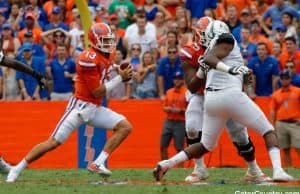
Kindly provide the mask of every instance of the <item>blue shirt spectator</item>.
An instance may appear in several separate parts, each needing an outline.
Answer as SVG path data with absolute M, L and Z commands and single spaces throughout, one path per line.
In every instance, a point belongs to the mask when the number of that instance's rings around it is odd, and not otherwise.
M 186 0 L 185 4 L 185 8 L 189 11 L 190 11 L 191 17 L 191 19 L 196 18 L 200 18 L 204 16 L 204 13 L 205 9 L 210 8 L 215 9 L 217 6 L 217 1 L 215 0 L 202 0 L 200 4 L 199 1 L 200 0 Z
M 20 60 L 24 64 L 28 65 L 38 72 L 45 75 L 46 71 L 46 66 L 44 60 L 44 59 L 37 57 L 33 56 L 32 53 L 32 44 L 27 42 L 25 43 L 24 43 L 22 52 L 23 56 Z M 35 93 L 36 90 L 38 86 L 38 84 L 37 80 L 30 75 L 19 71 L 17 71 L 16 75 L 16 79 L 19 81 L 22 92 L 25 99 L 32 99 L 36 98 Z M 47 90 L 44 89 L 39 91 L 39 98 L 42 99 L 46 99 L 48 98 L 48 94 Z M 23 82 L 23 84 L 20 83 Z
M 73 90 L 73 82 L 71 78 L 66 78 L 65 76 L 65 72 L 70 72 L 68 73 L 74 74 L 76 71 L 76 65 L 73 59 L 69 57 L 68 57 L 63 64 L 60 63 L 58 59 L 59 58 L 54 58 L 54 59 L 50 61 L 49 66 L 51 68 L 51 72 L 53 80 L 53 92 L 62 93 L 72 92 Z
M 8 19 L 10 12 L 10 5 L 7 0 L 0 0 L 0 12 L 2 16 L 3 14 L 5 18 Z
M 293 16 L 298 19 L 300 19 L 300 16 L 297 10 L 293 7 L 289 5 L 285 4 L 285 2 L 283 1 L 281 2 L 275 3 L 268 8 L 262 16 L 264 20 L 270 17 L 272 21 L 272 30 L 276 30 L 275 29 L 281 22 L 281 17 L 284 12 L 288 12 L 289 13 Z
M 158 81 L 158 92 L 161 99 L 164 99 L 165 92 L 169 89 L 173 87 L 173 79 L 172 75 L 177 71 L 179 71 L 183 72 L 182 68 L 181 67 L 181 63 L 180 59 L 178 55 L 178 52 L 176 47 L 172 48 L 168 48 L 168 55 L 162 58 L 161 59 L 159 62 L 157 71 Z
M 56 6 L 54 8 L 53 6 L 52 13 L 52 20 L 49 24 L 45 26 L 44 31 L 46 31 L 57 28 L 61 28 L 65 30 L 65 31 L 69 31 L 69 26 L 63 23 L 62 20 L 62 16 L 61 18 L 62 12 L 62 11 L 60 7 Z
M 255 75 L 255 94 L 258 96 L 269 96 L 273 93 L 273 88 L 275 88 L 277 79 L 276 78 L 279 74 L 279 63 L 277 59 L 273 57 L 267 55 L 267 45 L 264 43 L 259 43 L 257 46 L 257 52 L 258 56 L 253 58 L 249 61 L 248 66 L 253 72 L 254 77 Z
M 42 7 L 38 6 L 36 11 L 35 8 L 30 5 L 28 5 L 26 9 L 26 11 L 31 11 L 35 12 L 37 17 L 38 17 L 38 23 L 42 30 L 43 29 L 44 29 L 47 24 L 49 24 L 48 17 L 45 11 Z M 20 28 L 23 29 L 25 27 L 26 27 L 25 19 L 25 15 L 24 15 L 19 23 Z

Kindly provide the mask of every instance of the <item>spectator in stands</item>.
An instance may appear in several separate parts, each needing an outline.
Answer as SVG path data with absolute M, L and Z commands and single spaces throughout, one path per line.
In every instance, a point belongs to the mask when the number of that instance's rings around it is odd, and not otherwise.
M 165 16 L 163 12 L 159 11 L 157 11 L 153 23 L 155 26 L 156 30 L 156 34 L 158 45 L 159 45 L 158 47 L 159 49 L 161 45 L 165 42 L 167 34 L 167 29 Z
M 253 57 L 257 55 L 256 52 L 256 44 L 253 43 L 249 41 L 250 34 L 250 30 L 247 28 L 242 28 L 241 31 L 241 36 L 240 34 L 241 39 L 241 43 L 239 44 L 240 50 L 242 54 L 244 61 L 245 65 L 247 65 L 249 60 Z
M 94 21 L 98 23 L 101 22 L 109 23 L 108 22 L 107 18 L 108 16 L 107 9 L 101 4 L 99 4 L 95 9 L 96 12 L 95 15 Z
M 119 22 L 118 15 L 116 14 L 111 14 L 110 16 L 109 14 L 107 18 L 108 24 L 111 25 L 109 26 L 114 25 L 117 32 L 118 37 L 123 38 L 125 34 L 125 29 L 121 28 L 118 27 L 118 22 L 119 24 L 118 20 Z
M 20 9 L 22 9 L 20 4 L 18 3 L 12 3 L 11 8 L 10 14 L 8 20 L 7 18 L 7 23 L 10 23 L 12 26 L 13 30 L 15 33 L 16 36 L 18 29 L 19 31 L 19 24 L 18 22 L 16 22 L 17 20 L 17 19 L 19 15 Z M 15 26 L 15 21 L 16 23 L 16 25 Z M 24 15 L 22 14 L 21 14 L 22 16 Z
M 257 44 L 260 42 L 264 42 L 267 46 L 268 50 L 268 53 L 271 53 L 272 49 L 272 43 L 267 37 L 263 35 L 261 30 L 262 30 L 259 22 L 255 20 L 251 22 L 251 33 L 249 39 L 250 42 Z
M 24 33 L 28 31 L 29 30 L 31 30 L 33 34 L 34 42 L 35 43 L 37 44 L 40 43 L 41 33 L 42 35 L 42 29 L 40 27 L 36 26 L 36 18 L 33 12 L 27 12 L 25 16 L 25 22 L 26 26 L 18 33 L 18 37 L 21 42 L 22 43 L 23 43 Z
M 224 22 L 226 23 L 230 30 L 231 33 L 233 29 L 240 25 L 240 23 L 237 12 L 237 9 L 235 5 L 230 5 L 228 6 L 227 7 L 226 12 L 226 16 L 227 20 Z
M 179 47 L 181 47 L 185 45 L 190 42 L 192 42 L 193 34 L 192 36 L 191 28 L 189 28 L 186 17 L 184 17 L 177 20 L 177 27 L 178 25 L 177 31 L 178 41 Z
M 145 3 L 143 7 L 144 7 L 146 13 L 146 17 L 148 21 L 153 21 L 155 18 L 156 14 L 158 11 L 162 12 L 167 20 L 170 19 L 171 19 L 171 14 L 165 9 L 166 8 L 156 2 L 156 0 L 145 0 Z
M 186 89 L 184 85 L 183 73 L 179 71 L 173 74 L 172 76 L 174 87 L 170 88 L 166 93 L 166 97 L 163 103 L 163 109 L 166 114 L 166 119 L 164 120 L 163 127 L 160 140 L 160 150 L 161 160 L 168 159 L 168 148 L 170 143 L 173 138 L 174 142 L 174 146 L 177 152 L 179 152 L 184 149 L 185 127 L 185 112 L 187 105 L 186 101 L 185 96 Z
M 74 49 L 73 56 L 73 60 L 76 61 L 78 56 L 79 56 L 79 55 L 85 48 L 85 42 L 84 33 L 83 31 L 80 35 L 79 39 L 79 43 L 78 43 L 76 48 Z
M 107 12 L 110 14 L 117 14 L 119 19 L 119 24 L 117 25 L 121 28 L 126 29 L 132 22 L 134 13 L 135 13 L 136 8 L 134 4 L 129 0 L 114 0 L 110 5 Z
M 13 36 L 13 32 L 11 24 L 7 23 L 4 23 L 2 27 L 2 47 L 4 54 L 4 55 L 9 56 L 14 58 L 17 54 L 18 49 L 20 46 L 20 41 L 16 38 Z
M 280 41 L 278 40 L 276 40 L 273 42 L 271 55 L 277 59 L 279 61 L 280 56 L 282 52 L 282 45 Z
M 1 14 L 0 15 L 2 15 L 7 19 L 9 17 L 10 9 L 10 5 L 9 1 L 5 0 L 4 1 L 2 0 L 0 2 L 0 10 Z
M 216 18 L 216 14 L 214 10 L 215 9 L 210 8 L 206 8 L 204 12 L 204 16 L 210 17 L 214 19 L 218 19 Z
M 79 11 L 76 15 L 74 12 L 74 22 L 71 29 L 70 27 L 70 29 L 69 33 L 71 37 L 71 42 L 70 42 L 72 50 L 70 52 L 72 55 L 73 53 L 77 47 L 80 47 L 81 42 L 80 37 L 84 32 L 81 19 L 79 13 Z
M 25 13 L 30 12 L 34 14 L 36 20 L 36 24 L 42 29 L 49 23 L 47 15 L 45 11 L 42 7 L 38 5 L 38 0 L 30 0 L 29 3 L 31 3 L 23 7 Z M 20 21 L 20 28 L 23 28 L 25 26 L 25 22 L 23 16 L 22 19 Z
M 148 51 L 147 51 L 143 54 L 142 58 L 142 62 L 138 69 L 136 76 L 134 76 L 134 79 L 136 88 L 132 88 L 135 93 L 133 95 L 134 97 L 139 99 L 152 98 L 156 98 L 157 96 L 156 74 L 156 69 L 157 65 L 155 62 L 153 55 Z
M 176 17 L 175 16 L 176 9 L 177 7 L 182 5 L 183 1 L 181 0 L 157 0 L 159 4 L 166 8 L 169 13 L 171 14 L 172 18 Z
M 164 44 L 159 47 L 159 51 L 160 57 L 163 57 L 167 55 L 168 54 L 167 51 L 169 47 L 178 47 L 178 51 L 179 49 L 177 35 L 176 31 L 168 31 L 167 34 L 166 41 L 165 39 Z
M 241 41 L 240 36 L 241 32 L 241 28 L 246 28 L 250 29 L 251 25 L 251 17 L 250 13 L 248 9 L 243 9 L 240 14 L 240 20 L 241 24 L 232 30 L 232 33 L 234 37 L 235 37 L 238 43 Z
M 123 41 L 123 37 L 119 34 L 121 33 L 125 33 L 123 32 L 118 31 L 120 30 L 124 30 L 120 28 L 116 25 L 112 23 L 113 24 L 109 24 L 110 27 L 112 32 L 114 33 L 116 40 L 116 47 L 117 49 L 122 51 L 122 55 L 123 59 L 125 59 L 127 55 L 127 50 L 125 46 L 124 48 Z
M 48 60 L 51 60 L 56 54 L 56 47 L 58 43 L 62 43 L 66 45 L 68 49 L 68 56 L 72 49 L 70 45 L 70 38 L 71 40 L 70 34 L 66 31 L 60 28 L 54 28 L 56 29 L 49 30 L 45 32 L 42 33 L 42 39 L 44 47 L 47 57 Z
M 281 42 L 282 46 L 282 52 L 287 52 L 285 37 L 286 38 L 287 27 L 285 25 L 281 24 L 279 24 L 276 28 L 275 37 L 274 35 L 274 40 L 277 40 Z
M 290 166 L 292 165 L 291 156 L 290 151 L 291 153 L 291 148 L 295 148 L 300 160 L 300 129 L 299 131 L 300 123 L 300 88 L 295 87 L 290 84 L 291 80 L 291 76 L 289 71 L 284 71 L 280 73 L 280 79 L 282 84 L 281 88 L 272 94 L 271 103 L 270 119 L 273 125 L 276 126 L 276 130 L 279 142 L 280 148 L 283 149 L 285 165 Z
M 56 53 L 57 51 L 57 55 L 56 57 L 52 59 L 47 67 L 47 72 L 50 78 L 52 78 L 53 82 L 53 89 L 51 92 L 50 96 L 51 100 L 66 100 L 70 98 L 72 96 L 73 92 L 73 80 L 76 74 L 76 67 L 75 62 L 72 58 L 68 57 L 67 50 L 67 46 L 60 42 L 57 46 Z
M 136 43 L 132 45 L 129 51 L 129 59 L 127 59 L 132 66 L 134 71 L 137 72 L 141 63 L 141 45 L 137 43 Z
M 16 79 L 16 70 L 15 70 L 12 68 L 4 67 L 3 70 L 3 89 L 2 100 L 19 100 L 21 99 L 21 95 L 20 90 L 18 83 Z
M 66 31 L 69 31 L 69 27 L 65 24 L 63 22 L 63 17 L 62 13 L 63 15 L 61 8 L 58 6 L 54 6 L 52 9 L 52 13 L 50 21 L 50 23 L 45 26 L 44 31 L 46 31 L 57 28 L 60 28 Z
M 39 57 L 45 59 L 46 59 L 46 54 L 42 46 L 40 45 L 42 44 L 38 44 L 34 43 L 34 41 L 33 34 L 31 30 L 27 30 L 24 34 L 24 35 L 23 39 L 24 43 L 27 42 L 31 43 L 33 47 L 33 56 Z M 18 55 L 17 57 L 18 59 L 22 58 L 22 52 L 21 52 L 23 49 L 23 45 L 21 45 L 18 50 Z
M 111 99 L 118 99 L 125 100 L 130 98 L 129 94 L 127 97 L 126 92 L 126 85 L 129 83 L 125 82 L 122 82 L 122 84 L 120 84 L 111 90 L 107 95 L 108 98 Z M 112 69 L 109 74 L 109 78 L 112 79 L 116 76 L 118 75 L 118 66 L 122 64 L 122 58 L 123 58 L 121 50 L 119 50 L 117 49 L 115 53 L 114 60 L 113 59 L 114 64 L 112 67 Z
M 5 16 L 3 12 L 0 12 L 0 30 L 2 30 L 2 27 L 6 20 Z
M 214 9 L 217 7 L 217 1 L 215 0 L 202 0 L 200 4 L 197 0 L 186 0 L 185 2 L 185 6 L 187 13 L 187 18 L 191 19 L 192 21 L 189 22 L 190 26 L 195 23 L 198 19 L 204 16 L 205 11 L 207 8 Z
M 74 6 L 74 3 L 76 3 L 72 0 L 51 0 L 53 1 L 48 1 L 43 4 L 43 7 L 47 14 L 48 18 L 51 18 L 53 8 L 56 6 L 60 8 L 62 13 L 61 15 L 62 17 L 62 21 L 66 22 L 68 25 L 72 20 L 72 13 L 71 11 Z
M 295 70 L 295 65 L 293 60 L 288 60 L 285 65 L 285 69 L 289 71 L 290 72 L 291 80 L 291 84 L 295 86 L 300 88 L 300 74 L 296 73 Z
M 146 27 L 147 21 L 145 17 L 138 17 L 137 20 L 137 27 L 139 29 L 135 32 L 136 31 L 132 31 L 129 35 L 127 29 L 125 34 L 124 41 L 124 46 L 127 48 L 131 48 L 131 45 L 135 43 L 139 43 L 140 44 L 142 49 L 142 53 L 146 52 L 147 51 L 151 51 L 151 52 L 156 59 L 157 53 L 157 46 L 158 48 L 156 37 L 156 33 L 154 34 L 149 33 L 151 32 L 146 31 Z
M 32 77 L 32 76 L 22 72 L 18 71 L 17 70 L 16 78 L 18 81 L 19 85 L 21 89 L 21 93 L 24 100 L 35 100 L 48 99 L 48 95 L 46 90 L 45 89 L 41 90 L 36 79 Z M 38 57 L 33 56 L 32 53 L 32 44 L 28 42 L 26 42 L 25 44 L 24 42 L 22 53 L 23 53 L 23 57 L 20 61 L 29 66 L 38 72 L 42 74 L 46 74 L 46 66 L 44 60 Z
M 223 0 L 224 11 L 225 10 L 227 10 L 228 6 L 233 5 L 235 5 L 237 9 L 238 18 L 241 14 L 242 10 L 246 8 L 249 9 L 249 8 L 251 4 L 251 0 Z
M 290 12 L 286 11 L 285 13 L 284 11 L 281 17 L 282 24 L 286 26 L 287 27 L 287 31 L 285 35 L 285 37 L 294 37 L 297 41 L 298 42 L 297 30 L 295 25 L 294 24 L 294 17 Z
M 296 39 L 293 37 L 287 37 L 286 39 L 285 37 L 286 47 L 287 52 L 282 52 L 281 56 L 280 57 L 280 69 L 283 70 L 284 68 L 284 63 L 285 65 L 287 61 L 290 60 L 294 61 L 296 73 L 300 73 L 300 51 L 297 50 L 297 46 Z
M 270 96 L 275 90 L 277 83 L 279 72 L 279 64 L 277 59 L 268 55 L 267 47 L 266 43 L 262 42 L 261 42 L 257 44 L 257 51 L 256 51 L 258 56 L 254 57 L 249 61 L 248 66 L 253 71 L 254 79 L 252 85 L 253 90 L 251 91 L 249 95 L 251 98 L 255 98 L 257 96 Z
M 174 46 L 170 46 L 167 50 L 168 51 L 168 55 L 164 57 L 161 58 L 158 64 L 157 73 L 157 78 L 158 94 L 161 100 L 164 100 L 166 91 L 174 86 L 173 83 L 173 74 L 178 71 L 182 71 L 180 59 L 178 55 L 178 48 Z
M 275 31 L 277 26 L 281 23 L 281 17 L 284 12 L 288 12 L 296 18 L 299 19 L 300 17 L 300 16 L 295 8 L 290 5 L 286 4 L 284 0 L 274 0 L 274 3 L 264 12 L 263 16 L 263 20 L 266 20 L 267 18 L 271 18 L 272 25 L 271 26 L 273 31 Z

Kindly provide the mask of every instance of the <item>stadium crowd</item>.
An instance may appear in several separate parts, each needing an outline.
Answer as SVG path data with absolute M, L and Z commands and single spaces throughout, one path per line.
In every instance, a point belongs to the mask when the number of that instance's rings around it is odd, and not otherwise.
M 197 19 L 205 15 L 225 21 L 238 42 L 246 64 L 253 70 L 255 77 L 252 90 L 247 91 L 251 98 L 258 96 L 269 96 L 280 87 L 279 72 L 287 68 L 291 73 L 291 83 L 300 88 L 300 40 L 300 14 L 299 10 L 300 2 L 284 0 L 204 0 L 200 2 L 196 0 L 89 0 L 88 3 L 90 12 L 94 22 L 106 22 L 115 34 L 117 43 L 117 49 L 114 59 L 116 66 L 127 61 L 132 64 L 136 73 L 133 80 L 125 83 L 110 93 L 109 98 L 123 99 L 136 98 L 159 98 L 164 99 L 166 91 L 174 86 L 172 75 L 177 71 L 181 71 L 178 53 L 183 45 L 191 41 L 193 36 L 191 28 Z M 73 91 L 73 80 L 76 75 L 75 62 L 77 57 L 85 46 L 82 22 L 74 0 L 55 0 L 51 1 L 37 0 L 0 0 L 0 29 L 3 39 L 3 50 L 6 55 L 17 59 L 29 65 L 41 73 L 47 74 L 49 86 L 46 90 L 40 90 L 36 81 L 29 76 L 9 68 L 1 68 L 0 91 L 3 100 L 64 100 L 69 98 Z M 111 76 L 116 74 L 112 69 Z

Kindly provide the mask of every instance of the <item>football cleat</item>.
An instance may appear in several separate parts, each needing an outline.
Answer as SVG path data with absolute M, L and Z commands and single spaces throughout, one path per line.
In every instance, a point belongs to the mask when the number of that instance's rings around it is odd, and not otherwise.
M 11 183 L 16 182 L 17 179 L 20 173 L 20 172 L 15 169 L 16 168 L 12 167 L 9 172 L 5 181 L 8 183 Z
M 206 167 L 202 167 L 196 166 L 195 167 L 192 173 L 185 178 L 185 181 L 190 182 L 197 182 L 202 180 L 206 180 L 209 176 L 209 174 Z
M 168 166 L 169 162 L 168 160 L 162 160 L 164 161 L 160 161 L 157 165 L 155 169 L 154 167 L 153 174 L 153 175 L 156 181 L 161 181 L 164 175 L 165 175 L 169 168 Z
M 106 168 L 104 164 L 102 164 L 98 165 L 92 162 L 89 162 L 87 168 L 90 172 L 96 173 L 102 176 L 103 177 L 108 177 L 112 175 L 112 172 Z
M 1 157 L 0 158 L 0 173 L 2 173 L 7 174 L 10 170 L 12 167 L 12 166 Z
M 262 169 L 257 169 L 253 170 L 248 168 L 248 169 L 245 176 L 245 181 L 249 182 L 258 183 L 264 182 L 268 182 L 272 181 L 272 179 L 266 175 L 260 170 Z
M 282 169 L 278 170 L 274 170 L 273 173 L 273 181 L 279 182 L 283 182 L 294 181 L 295 179 L 295 178 L 288 174 Z

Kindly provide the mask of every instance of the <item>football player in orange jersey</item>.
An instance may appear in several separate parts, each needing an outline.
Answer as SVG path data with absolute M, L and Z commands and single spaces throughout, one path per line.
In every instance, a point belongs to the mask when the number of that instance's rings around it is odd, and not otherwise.
M 198 70 L 200 61 L 202 58 L 206 49 L 203 45 L 203 41 L 201 38 L 201 33 L 205 30 L 209 23 L 213 21 L 213 19 L 208 17 L 203 17 L 197 21 L 197 22 L 193 28 L 194 36 L 195 41 L 184 46 L 182 48 L 180 52 L 181 63 L 184 73 L 186 85 L 189 90 L 186 96 L 187 100 L 189 103 L 186 112 L 186 125 L 187 143 L 190 145 L 200 142 L 202 133 L 203 111 L 204 101 L 203 90 L 204 92 L 205 79 L 201 79 L 197 78 L 196 73 Z M 248 135 L 246 127 L 229 119 L 226 124 L 227 130 L 238 152 L 245 160 L 248 164 L 249 168 L 244 179 L 251 182 L 264 181 L 272 180 L 263 174 L 260 169 L 255 160 L 254 146 L 251 141 Z M 195 166 L 193 172 L 185 178 L 186 181 L 191 182 L 199 181 L 208 178 L 208 173 L 204 162 L 203 157 L 193 159 L 195 160 Z
M 123 70 L 119 68 L 119 75 L 108 81 L 106 79 L 112 64 L 111 55 L 115 49 L 115 38 L 109 26 L 104 23 L 95 23 L 89 28 L 88 37 L 92 47 L 85 50 L 78 57 L 76 66 L 77 76 L 75 80 L 75 94 L 70 100 L 62 117 L 49 139 L 35 146 L 17 165 L 12 167 L 9 172 L 7 177 L 6 182 L 15 182 L 23 169 L 32 162 L 38 159 L 45 154 L 61 145 L 70 135 L 77 128 L 83 123 L 85 123 L 97 128 L 113 129 L 114 133 L 107 141 L 102 151 L 96 159 L 88 164 L 88 170 L 99 174 L 106 177 L 111 175 L 111 171 L 105 167 L 105 162 L 110 154 L 123 142 L 131 131 L 132 127 L 128 120 L 123 116 L 105 107 L 101 106 L 102 98 L 108 92 L 118 85 L 124 80 L 131 78 L 133 74 L 132 67 L 129 66 Z

